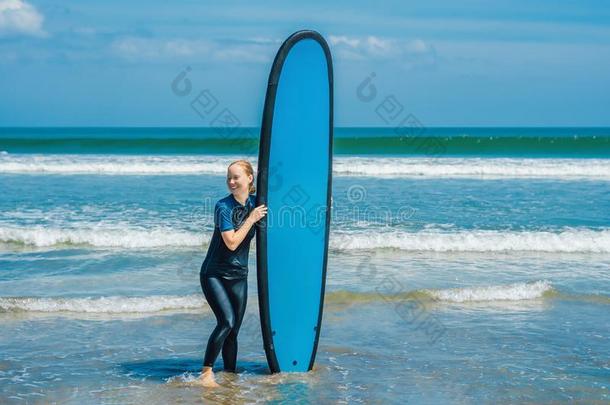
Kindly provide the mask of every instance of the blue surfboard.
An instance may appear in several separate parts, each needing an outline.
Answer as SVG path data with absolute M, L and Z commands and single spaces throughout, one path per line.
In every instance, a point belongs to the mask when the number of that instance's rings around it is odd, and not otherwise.
M 319 33 L 312 31 L 299 31 L 290 36 L 279 49 L 270 72 L 262 122 L 257 177 L 257 205 L 267 204 L 269 214 L 259 223 L 256 237 L 259 307 L 264 347 L 271 372 L 302 372 L 311 370 L 314 363 L 321 326 L 326 276 L 330 215 L 332 175 L 333 105 L 333 77 L 332 62 L 328 45 Z

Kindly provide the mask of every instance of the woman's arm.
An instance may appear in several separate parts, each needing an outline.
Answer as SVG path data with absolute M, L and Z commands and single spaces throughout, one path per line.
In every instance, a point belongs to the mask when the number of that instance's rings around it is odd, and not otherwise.
M 266 215 L 267 211 L 267 207 L 265 205 L 261 205 L 255 208 L 237 231 L 233 230 L 230 230 L 222 232 L 221 233 L 223 240 L 227 247 L 232 251 L 236 250 L 251 229 L 254 224 Z

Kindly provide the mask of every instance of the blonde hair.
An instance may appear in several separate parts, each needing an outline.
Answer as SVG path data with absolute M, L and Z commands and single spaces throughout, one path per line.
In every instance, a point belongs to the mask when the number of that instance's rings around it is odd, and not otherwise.
M 247 175 L 251 175 L 253 176 L 253 180 L 249 185 L 249 194 L 253 194 L 256 192 L 256 188 L 254 185 L 254 174 L 252 166 L 247 160 L 238 160 L 231 163 L 228 167 L 230 168 L 232 165 L 236 164 L 243 168 Z

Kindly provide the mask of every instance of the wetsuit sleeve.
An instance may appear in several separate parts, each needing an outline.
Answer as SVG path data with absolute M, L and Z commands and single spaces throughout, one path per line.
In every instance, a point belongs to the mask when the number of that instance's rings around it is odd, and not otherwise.
M 222 232 L 234 229 L 234 225 L 233 225 L 231 216 L 231 212 L 230 208 L 223 204 L 216 204 L 215 211 L 215 226 Z
M 255 206 L 256 208 L 256 194 L 254 194 L 250 196 L 252 204 L 253 210 Z M 257 230 L 260 225 L 260 222 L 256 222 L 252 228 L 254 229 L 253 235 L 257 232 L 259 231 Z

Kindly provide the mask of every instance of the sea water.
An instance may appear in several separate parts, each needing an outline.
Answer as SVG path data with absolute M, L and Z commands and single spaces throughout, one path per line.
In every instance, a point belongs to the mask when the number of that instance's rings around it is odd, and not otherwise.
M 228 194 L 224 177 L 229 162 L 246 157 L 256 166 L 256 129 L 242 130 L 237 138 L 228 138 L 213 129 L 98 128 L 6 129 L 0 130 L 0 402 L 7 403 L 279 403 L 289 401 L 347 403 L 542 403 L 561 402 L 608 403 L 610 399 L 610 130 L 590 128 L 478 129 L 429 129 L 425 137 L 400 137 L 389 129 L 339 128 L 335 142 L 332 218 L 324 314 L 315 367 L 311 373 L 269 375 L 264 354 L 257 308 L 255 241 L 250 258 L 248 309 L 239 336 L 238 374 L 223 373 L 221 356 L 217 362 L 219 389 L 209 391 L 191 384 L 200 374 L 204 349 L 216 321 L 203 297 L 198 275 L 213 229 L 214 202 Z

